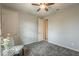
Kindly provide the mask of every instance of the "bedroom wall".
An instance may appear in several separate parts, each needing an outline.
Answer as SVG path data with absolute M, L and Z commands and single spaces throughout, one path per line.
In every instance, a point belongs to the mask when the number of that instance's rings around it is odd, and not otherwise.
M 21 38 L 24 45 L 27 44 L 39 41 L 37 39 L 37 18 L 35 16 L 27 14 L 28 13 L 19 13 L 20 18 L 19 16 L 20 24 L 20 38 Z
M 78 4 L 71 7 L 64 10 L 60 10 L 62 11 L 55 14 L 54 14 L 51 15 L 45 18 L 48 19 L 48 41 L 51 43 L 61 46 L 71 49 L 76 50 L 74 51 L 79 51 L 79 5 Z
M 14 39 L 14 44 L 17 45 L 21 43 L 19 37 L 19 17 L 18 12 L 6 7 L 2 7 L 2 25 L 1 23 L 2 27 L 2 35 L 5 37 L 7 33 L 9 33 L 14 36 L 16 33 L 16 37 Z
M 3 6 L 2 9 L 2 35 L 5 36 L 6 36 L 7 31 L 8 32 L 12 34 L 15 34 L 16 36 L 14 39 L 15 45 L 28 44 L 34 42 L 38 41 L 37 40 L 37 18 L 35 16 L 31 15 L 28 14 L 20 11 L 16 10 Z

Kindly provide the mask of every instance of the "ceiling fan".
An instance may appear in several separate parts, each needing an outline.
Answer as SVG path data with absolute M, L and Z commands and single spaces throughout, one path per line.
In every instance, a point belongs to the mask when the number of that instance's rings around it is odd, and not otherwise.
M 32 3 L 32 5 L 37 6 L 39 6 L 39 9 L 37 9 L 37 12 L 41 10 L 41 9 L 45 9 L 43 10 L 48 11 L 48 7 L 52 5 L 54 5 L 54 3 L 39 3 L 41 4 Z

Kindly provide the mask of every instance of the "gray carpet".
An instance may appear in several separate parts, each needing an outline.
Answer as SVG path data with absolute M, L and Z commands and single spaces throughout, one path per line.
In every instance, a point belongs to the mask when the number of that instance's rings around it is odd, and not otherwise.
M 23 47 L 28 49 L 28 52 L 24 55 L 31 56 L 79 56 L 79 52 L 74 51 L 66 48 L 55 45 L 44 41 L 39 41 L 41 42 L 37 42 L 30 44 L 26 45 Z

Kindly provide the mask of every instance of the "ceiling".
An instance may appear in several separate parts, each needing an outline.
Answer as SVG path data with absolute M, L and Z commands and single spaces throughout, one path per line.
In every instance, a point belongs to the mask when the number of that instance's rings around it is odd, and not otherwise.
M 55 3 L 55 4 L 50 6 L 48 9 L 48 11 L 42 10 L 38 12 L 37 13 L 37 9 L 40 7 L 36 6 L 35 6 L 30 3 L 5 3 L 1 4 L 3 5 L 16 10 L 25 12 L 30 14 L 33 15 L 41 17 L 44 17 L 57 12 L 65 9 L 75 4 L 72 3 Z

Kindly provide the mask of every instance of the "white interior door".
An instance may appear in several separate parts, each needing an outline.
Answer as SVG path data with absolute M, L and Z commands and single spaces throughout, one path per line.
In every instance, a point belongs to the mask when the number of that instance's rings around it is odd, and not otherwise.
M 38 41 L 40 41 L 44 40 L 44 20 L 42 19 L 38 19 Z

